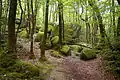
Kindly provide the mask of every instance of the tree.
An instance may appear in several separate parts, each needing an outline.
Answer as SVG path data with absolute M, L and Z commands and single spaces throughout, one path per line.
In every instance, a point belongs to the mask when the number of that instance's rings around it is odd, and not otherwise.
M 2 11 L 2 0 L 0 0 L 0 34 L 1 32 L 1 23 Z
M 45 55 L 45 48 L 47 36 L 48 28 L 48 20 L 49 8 L 49 0 L 46 0 L 46 9 L 45 16 L 45 20 L 44 27 L 45 25 L 44 31 L 44 35 L 42 45 L 41 51 L 41 55 L 40 60 L 44 60 L 42 61 L 46 60 Z
M 16 41 L 15 28 L 15 24 L 16 14 L 17 4 L 17 0 L 10 0 L 10 8 L 9 13 L 8 26 L 8 49 L 9 53 L 15 53 L 16 45 Z
M 34 57 L 33 46 L 33 38 L 35 25 L 35 17 L 33 9 L 33 0 L 31 0 L 31 4 L 32 16 L 32 24 L 31 28 L 32 26 L 31 31 L 31 35 L 30 39 L 31 37 L 30 41 L 31 40 L 30 53 L 30 58 L 34 58 L 35 56 Z
M 88 0 L 89 5 L 90 5 L 95 12 L 97 18 L 99 23 L 100 32 L 101 38 L 100 42 L 104 43 L 105 41 L 105 34 L 106 36 L 105 31 L 105 26 L 104 28 L 102 17 L 100 12 L 99 9 L 95 3 L 95 1 L 93 2 L 90 0 Z
M 120 36 L 120 16 L 118 16 L 118 21 L 117 28 L 116 32 L 117 30 L 117 38 L 119 38 Z M 117 0 L 119 7 L 120 5 L 120 0 Z
M 59 48 L 61 48 L 62 44 L 62 27 L 63 29 L 62 22 L 62 12 L 61 14 L 62 8 L 62 4 L 59 0 L 58 4 L 59 12 Z

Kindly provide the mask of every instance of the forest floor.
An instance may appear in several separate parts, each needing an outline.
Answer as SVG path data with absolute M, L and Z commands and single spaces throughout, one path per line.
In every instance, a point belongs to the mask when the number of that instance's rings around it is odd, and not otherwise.
M 101 57 L 99 57 L 95 59 L 87 61 L 80 60 L 79 57 L 71 57 L 73 56 L 58 58 L 53 57 L 49 54 L 51 51 L 52 50 L 47 50 L 46 52 L 46 56 L 48 60 L 51 64 L 55 66 L 50 73 L 49 78 L 48 76 L 47 80 L 118 80 L 112 73 L 105 70 L 103 65 L 102 62 L 103 64 L 102 60 L 103 61 Z M 30 47 L 30 42 L 28 41 L 22 40 L 24 39 L 19 39 L 18 42 L 18 55 L 19 55 L 18 57 L 23 60 L 32 62 L 33 63 L 40 61 L 38 60 L 40 56 L 40 54 L 39 43 L 34 43 L 34 54 L 36 57 L 36 59 L 34 61 L 29 59 L 29 54 L 28 54 Z

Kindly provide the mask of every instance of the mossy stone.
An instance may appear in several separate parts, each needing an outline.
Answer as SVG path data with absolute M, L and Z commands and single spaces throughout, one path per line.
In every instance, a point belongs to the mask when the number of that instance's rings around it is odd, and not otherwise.
M 82 50 L 84 51 L 80 54 L 80 58 L 83 60 L 88 60 L 96 58 L 96 51 L 94 50 L 85 49 L 87 50 Z
M 59 36 L 54 36 L 51 40 L 53 45 L 56 45 L 59 41 Z
M 53 50 L 50 52 L 51 56 L 58 58 L 61 58 L 62 57 L 58 51 Z
M 38 34 L 37 32 L 35 39 L 35 42 L 41 42 L 43 38 L 44 34 L 44 32 L 40 32 L 40 30 Z
M 72 45 L 70 46 L 73 51 L 76 52 L 80 52 L 84 49 L 80 46 L 76 45 Z
M 26 30 L 24 28 L 23 31 L 21 31 L 18 35 L 23 38 L 28 38 L 29 35 L 28 34 Z
M 61 53 L 64 53 L 62 54 L 67 56 L 71 54 L 69 54 L 70 48 L 68 45 L 63 45 L 61 49 L 60 48 Z

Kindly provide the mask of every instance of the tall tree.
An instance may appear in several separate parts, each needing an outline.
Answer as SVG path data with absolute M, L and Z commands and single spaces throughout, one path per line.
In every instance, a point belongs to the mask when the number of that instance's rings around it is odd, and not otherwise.
M 90 0 L 88 0 L 89 5 L 90 5 L 95 12 L 97 18 L 99 23 L 100 32 L 101 38 L 100 42 L 102 42 L 102 44 L 105 40 L 105 34 L 106 36 L 105 31 L 105 26 L 104 28 L 102 17 L 100 12 L 99 9 L 95 3 L 95 0 L 94 2 Z
M 31 40 L 30 53 L 30 55 L 31 53 L 30 58 L 34 58 L 35 56 L 34 57 L 33 46 L 33 38 L 35 25 L 35 17 L 33 9 L 33 0 L 31 0 L 31 8 L 32 14 L 32 18 L 31 22 L 32 21 L 31 31 L 31 35 L 30 39 L 31 37 L 30 41 Z
M 44 27 L 45 25 L 44 31 L 44 35 L 41 49 L 41 55 L 40 60 L 44 60 L 42 61 L 46 60 L 45 55 L 45 48 L 47 36 L 48 28 L 48 20 L 49 8 L 49 0 L 46 0 L 46 9 L 45 16 L 45 20 Z
M 116 36 L 116 31 L 115 18 L 115 2 L 116 1 L 112 0 L 112 23 L 114 32 L 114 36 Z
M 1 23 L 2 11 L 2 0 L 0 0 L 0 34 L 1 32 Z
M 120 16 L 118 16 L 118 21 L 117 28 L 116 32 L 117 30 L 117 38 L 119 38 L 120 38 Z M 120 5 L 120 0 L 117 0 L 119 7 Z M 119 40 L 120 40 L 120 39 L 119 39 Z
M 17 4 L 17 0 L 10 0 L 10 8 L 9 13 L 8 26 L 8 51 L 11 53 L 15 53 L 16 45 L 16 40 L 15 37 L 16 39 L 15 30 L 15 24 L 16 14 Z
M 62 5 L 61 1 L 58 2 L 59 14 L 59 45 L 60 49 L 62 45 L 62 11 L 61 13 L 62 9 Z

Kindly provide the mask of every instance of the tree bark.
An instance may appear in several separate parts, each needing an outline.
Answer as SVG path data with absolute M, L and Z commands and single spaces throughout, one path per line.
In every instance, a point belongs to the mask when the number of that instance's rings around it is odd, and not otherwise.
M 15 53 L 16 45 L 16 40 L 15 37 L 16 39 L 15 30 L 15 24 L 16 14 L 17 4 L 17 0 L 10 0 L 10 8 L 9 12 L 8 25 L 8 51 L 11 53 Z
M 46 10 L 45 17 L 45 21 L 44 26 L 45 24 L 44 33 L 43 42 L 42 42 L 41 55 L 40 60 L 44 60 L 42 61 L 46 60 L 45 55 L 45 48 L 47 36 L 48 28 L 48 21 L 49 9 L 49 0 L 46 0 Z
M 1 32 L 1 27 L 2 29 L 1 25 L 2 27 L 1 23 L 2 11 L 2 0 L 0 0 L 0 34 Z
M 92 7 L 96 14 L 96 16 L 98 20 L 99 24 L 100 32 L 101 37 L 100 42 L 103 43 L 105 42 L 105 26 L 104 28 L 102 17 L 100 13 L 99 8 L 94 4 L 96 3 L 94 3 L 90 0 L 88 2 L 91 7 Z
M 114 38 L 116 35 L 116 31 L 115 18 L 115 2 L 116 1 L 112 0 L 112 16 L 113 14 L 112 19 L 112 23 L 114 34 Z
M 32 20 L 31 33 L 31 38 L 30 36 L 31 40 L 30 38 L 31 42 L 30 50 L 30 54 L 29 58 L 31 59 L 35 58 L 33 50 L 33 44 L 34 46 L 33 42 L 33 38 L 35 26 L 35 17 L 33 9 L 33 0 L 31 0 L 31 6 L 32 14 L 32 18 L 31 22 Z
M 117 28 L 116 32 L 117 30 L 117 37 L 119 40 L 120 41 L 119 37 L 120 39 L 120 16 L 118 16 L 118 21 Z M 120 0 L 117 0 L 119 7 L 120 5 Z
M 59 14 L 59 50 L 61 48 L 62 44 L 62 12 L 61 14 L 62 8 L 61 10 L 62 3 L 60 2 L 58 2 Z

